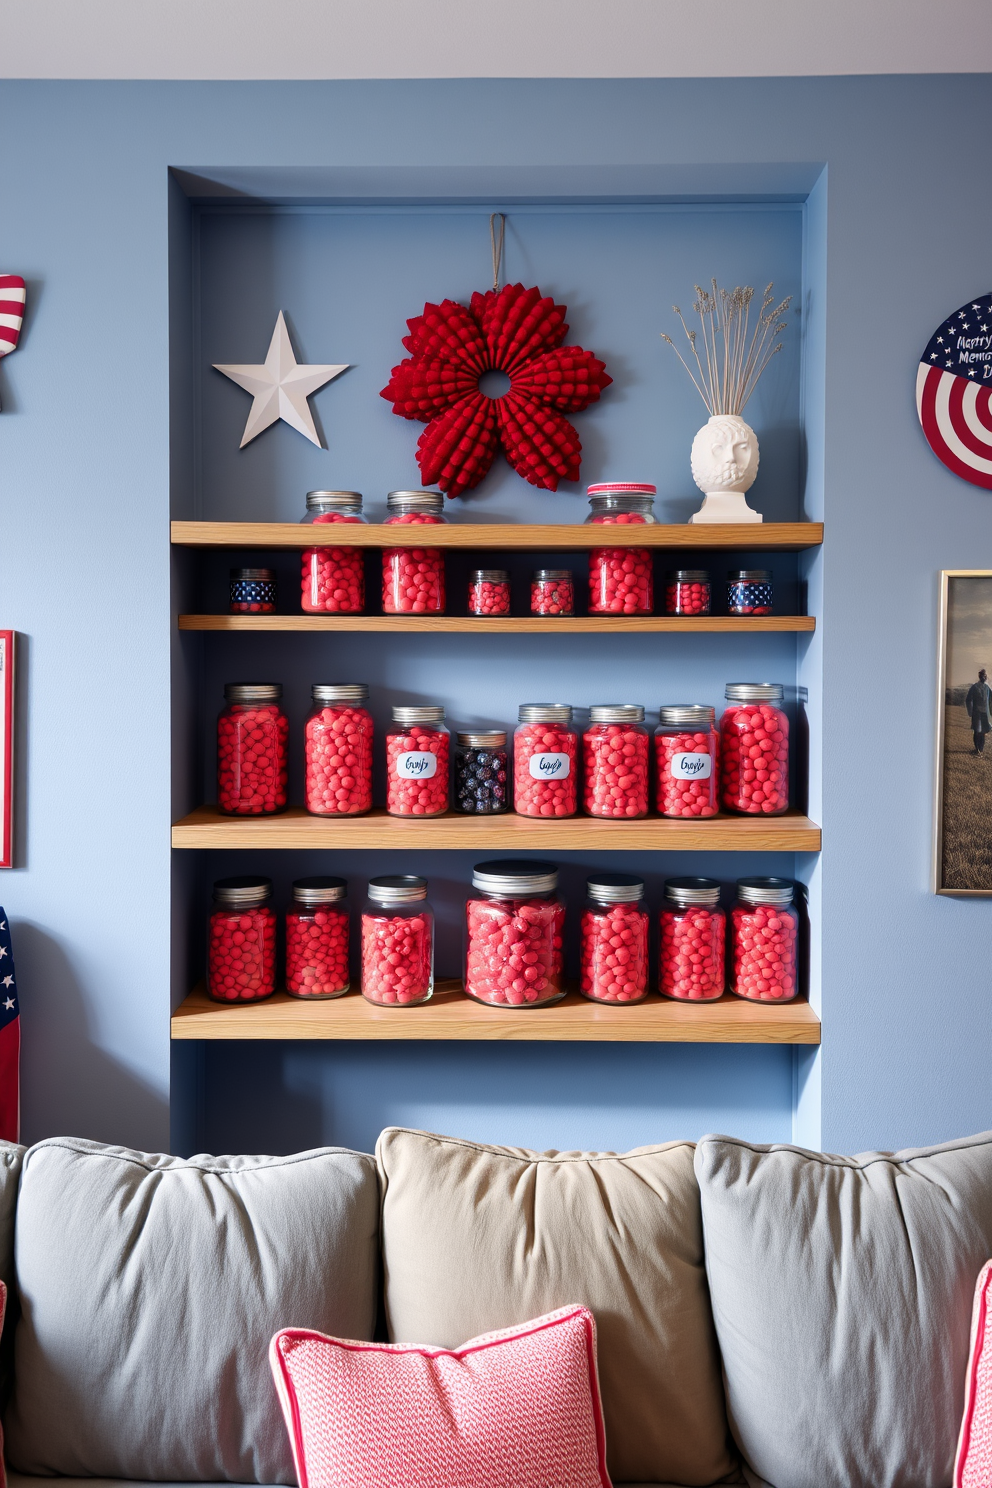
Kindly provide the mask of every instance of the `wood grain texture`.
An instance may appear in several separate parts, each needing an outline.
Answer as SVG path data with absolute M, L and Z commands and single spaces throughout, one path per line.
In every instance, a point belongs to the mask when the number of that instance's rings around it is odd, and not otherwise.
M 333 524 L 333 546 L 385 547 L 426 546 L 462 549 L 572 550 L 604 546 L 624 546 L 681 549 L 719 549 L 753 551 L 799 551 L 823 543 L 823 523 L 703 524 L 661 524 L 640 527 L 600 526 L 577 524 L 477 524 L 453 523 L 429 527 Z M 172 522 L 173 545 L 220 548 L 304 548 L 320 541 L 323 529 L 310 524 L 246 522 Z
M 549 1008 L 525 1011 L 480 1005 L 462 996 L 461 982 L 441 981 L 430 1003 L 411 1008 L 377 1008 L 355 992 L 336 1000 L 309 1003 L 279 993 L 263 1003 L 226 1007 L 210 1000 L 201 984 L 181 1005 L 172 1016 L 171 1037 L 175 1040 L 293 1040 L 330 1039 L 559 1041 L 819 1044 L 820 1022 L 806 1000 L 778 1006 L 751 1003 L 729 995 L 709 1004 L 686 1004 L 653 997 L 633 1007 L 609 1007 L 588 1002 L 574 993 Z
M 277 817 L 239 818 L 222 815 L 214 805 L 203 805 L 175 824 L 171 832 L 174 849 L 292 849 L 401 851 L 407 848 L 487 852 L 493 849 L 522 851 L 685 850 L 817 852 L 821 845 L 821 829 L 799 812 L 764 818 L 721 816 L 705 821 L 681 821 L 650 817 L 636 821 L 606 821 L 580 817 L 554 821 L 512 815 L 484 818 L 450 814 L 432 819 L 396 818 L 379 809 L 366 816 L 333 820 L 309 815 L 303 808 L 293 807 Z
M 567 618 L 516 616 L 501 618 L 483 618 L 459 616 L 401 616 L 367 615 L 326 616 L 308 615 L 183 614 L 178 617 L 180 631 L 243 632 L 459 633 L 484 634 L 531 633 L 539 634 L 700 632 L 709 633 L 814 632 L 816 621 L 812 616 L 779 616 L 615 617 L 587 616 Z

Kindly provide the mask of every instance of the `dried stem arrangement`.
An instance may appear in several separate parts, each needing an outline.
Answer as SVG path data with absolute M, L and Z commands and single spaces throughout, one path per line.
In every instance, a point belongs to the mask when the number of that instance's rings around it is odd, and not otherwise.
M 661 333 L 663 340 L 673 347 L 712 416 L 719 414 L 740 415 L 771 358 L 782 349 L 782 343 L 773 340 L 788 324 L 780 319 L 791 303 L 791 294 L 773 308 L 772 283 L 768 285 L 753 328 L 750 317 L 754 288 L 739 286 L 731 291 L 720 289 L 714 277 L 711 293 L 696 285 L 697 298 L 693 306 L 701 320 L 701 333 L 687 327 L 679 306 L 672 306 L 686 333 L 698 373 L 698 378 L 669 335 Z M 701 334 L 704 355 L 701 360 L 697 344 Z

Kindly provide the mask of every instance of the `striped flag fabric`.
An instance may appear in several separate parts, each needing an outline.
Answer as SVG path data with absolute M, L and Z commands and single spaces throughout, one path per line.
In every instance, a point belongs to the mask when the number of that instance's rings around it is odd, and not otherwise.
M 955 311 L 933 334 L 919 365 L 917 377 L 917 408 L 924 434 L 935 455 L 951 471 L 969 483 L 992 490 L 992 294 L 987 294 Z
M 12 1142 L 19 1141 L 20 1115 L 19 1065 L 20 1041 L 19 1006 L 18 1001 L 9 925 L 5 911 L 0 906 L 0 1139 Z
M 16 349 L 23 321 L 26 295 L 25 281 L 21 276 L 10 274 L 0 274 L 0 358 Z

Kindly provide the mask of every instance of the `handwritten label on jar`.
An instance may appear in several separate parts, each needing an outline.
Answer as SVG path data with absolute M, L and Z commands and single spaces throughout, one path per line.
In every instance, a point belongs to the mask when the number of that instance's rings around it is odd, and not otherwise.
M 569 776 L 571 763 L 569 755 L 563 752 L 546 752 L 533 754 L 529 760 L 529 773 L 532 778 L 545 780 L 556 779 L 563 779 Z
M 712 758 L 710 754 L 694 753 L 677 753 L 672 756 L 670 769 L 672 777 L 678 779 L 703 779 L 710 778 L 712 774 Z
M 433 752 L 419 751 L 412 751 L 399 754 L 396 758 L 396 770 L 399 777 L 405 779 L 428 779 L 435 776 L 437 769 L 437 757 Z

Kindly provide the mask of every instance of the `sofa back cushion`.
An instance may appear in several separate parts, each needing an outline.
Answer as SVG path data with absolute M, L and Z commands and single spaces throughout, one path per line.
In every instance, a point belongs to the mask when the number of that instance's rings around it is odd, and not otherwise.
M 710 1484 L 732 1470 L 719 1366 L 704 1274 L 698 1195 L 689 1143 L 672 1143 L 623 1154 L 531 1152 L 392 1128 L 383 1133 L 376 1148 L 383 1194 L 383 1262 L 387 1321 L 391 1340 L 455 1348 L 479 1334 L 504 1329 L 570 1304 L 583 1304 L 595 1315 L 609 1470 L 614 1482 Z
M 14 1261 L 14 1234 L 16 1203 L 21 1170 L 25 1148 L 0 1140 L 0 1280 L 6 1288 L 6 1313 L 0 1333 L 0 1411 L 8 1399 L 12 1383 L 13 1341 L 18 1311 Z
M 17 1217 L 16 1260 L 23 1312 L 16 1333 L 14 1394 L 6 1422 L 8 1459 L 19 1472 L 132 1479 L 293 1483 L 293 1462 L 267 1363 L 268 1342 L 279 1327 L 294 1325 L 359 1339 L 371 1338 L 376 1314 L 378 1186 L 372 1157 L 327 1147 L 289 1157 L 196 1157 L 186 1160 L 57 1138 L 32 1147 L 25 1157 Z

